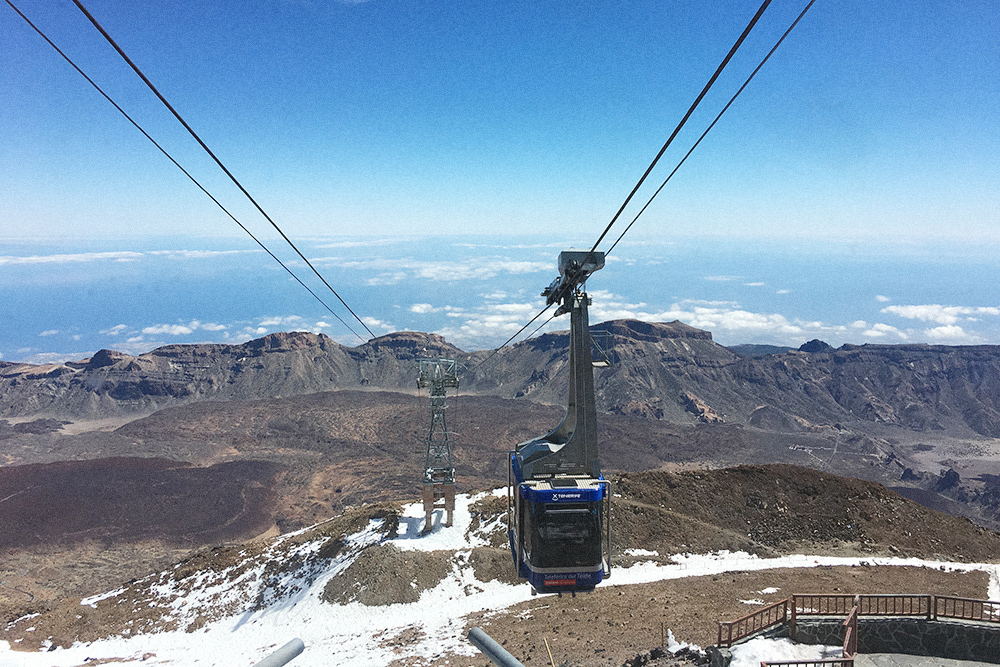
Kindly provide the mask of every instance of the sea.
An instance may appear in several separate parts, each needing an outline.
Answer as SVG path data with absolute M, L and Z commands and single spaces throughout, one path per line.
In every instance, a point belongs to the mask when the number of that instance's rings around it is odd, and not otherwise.
M 154 238 L 90 241 L 20 241 L 0 244 L 0 362 L 50 363 L 86 358 L 102 347 L 137 354 L 171 343 L 238 343 L 278 331 L 314 331 L 351 347 L 394 331 L 412 330 L 437 333 L 464 350 L 492 349 L 508 341 L 569 327 L 565 316 L 549 320 L 550 310 L 525 327 L 546 305 L 539 293 L 558 276 L 557 261 L 560 250 L 589 247 L 570 238 L 496 235 L 455 236 L 343 236 L 292 240 L 319 276 L 280 238 L 264 241 L 271 255 L 248 238 Z M 795 347 L 815 338 L 831 344 L 1000 344 L 997 246 L 947 242 L 879 243 L 790 239 L 722 239 L 689 237 L 626 239 L 607 254 L 605 267 L 587 280 L 592 323 L 619 318 L 681 322 L 710 331 L 720 345 L 759 344 Z

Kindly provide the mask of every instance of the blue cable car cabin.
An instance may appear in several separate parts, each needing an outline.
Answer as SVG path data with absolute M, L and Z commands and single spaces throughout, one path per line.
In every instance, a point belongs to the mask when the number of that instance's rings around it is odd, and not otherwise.
M 604 252 L 569 250 L 561 253 L 559 259 L 560 276 L 542 293 L 550 304 L 560 302 L 557 314 L 571 314 L 569 362 L 570 375 L 567 413 L 561 424 L 548 434 L 521 443 L 510 453 L 508 483 L 508 538 L 518 576 L 528 580 L 535 591 L 555 593 L 589 591 L 610 575 L 610 485 L 601 474 L 597 443 L 596 414 L 588 314 L 589 297 L 581 288 L 590 273 L 604 267 Z
M 592 590 L 608 573 L 605 551 L 610 515 L 607 507 L 611 496 L 608 482 L 601 478 L 573 477 L 555 477 L 537 480 L 520 480 L 516 454 L 511 454 L 511 472 L 516 485 L 511 501 L 512 525 L 517 527 L 510 531 L 511 548 L 520 577 L 526 579 L 536 591 L 554 593 Z

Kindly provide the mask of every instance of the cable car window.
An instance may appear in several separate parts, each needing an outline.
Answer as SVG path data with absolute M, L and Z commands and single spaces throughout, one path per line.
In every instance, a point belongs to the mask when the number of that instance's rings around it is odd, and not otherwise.
M 537 567 L 569 567 L 598 565 L 602 562 L 601 541 L 601 509 L 599 503 L 540 503 L 535 505 L 530 529 L 532 546 L 531 561 Z

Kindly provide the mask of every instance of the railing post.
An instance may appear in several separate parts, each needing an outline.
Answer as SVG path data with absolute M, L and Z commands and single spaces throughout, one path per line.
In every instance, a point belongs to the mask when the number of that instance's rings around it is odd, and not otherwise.
M 790 637 L 794 642 L 796 631 L 796 610 L 797 604 L 796 600 L 797 596 L 794 594 L 790 597 L 791 603 L 789 626 Z
M 936 620 L 937 616 L 937 605 L 936 601 L 937 597 L 935 594 L 930 595 L 930 599 L 928 611 L 928 620 Z

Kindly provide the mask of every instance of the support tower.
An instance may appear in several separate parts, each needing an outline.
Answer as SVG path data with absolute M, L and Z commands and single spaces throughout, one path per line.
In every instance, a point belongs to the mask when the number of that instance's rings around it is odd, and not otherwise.
M 610 575 L 610 485 L 602 476 L 598 448 L 593 368 L 588 309 L 590 298 L 583 288 L 589 275 L 604 267 L 604 252 L 568 249 L 559 255 L 559 276 L 542 294 L 550 305 L 559 304 L 556 315 L 570 313 L 569 385 L 566 416 L 556 428 L 547 434 L 518 444 L 509 454 L 508 512 L 509 542 L 518 576 L 527 579 L 535 591 L 550 593 L 589 591 Z M 599 363 L 607 365 L 606 353 Z
M 418 388 L 428 388 L 430 396 L 430 411 L 431 417 L 427 443 L 422 495 L 425 514 L 424 533 L 432 529 L 433 509 L 443 507 L 446 513 L 445 526 L 452 526 L 455 503 L 455 471 L 453 466 L 450 440 L 446 420 L 446 389 L 458 387 L 457 365 L 454 359 L 419 359 Z

